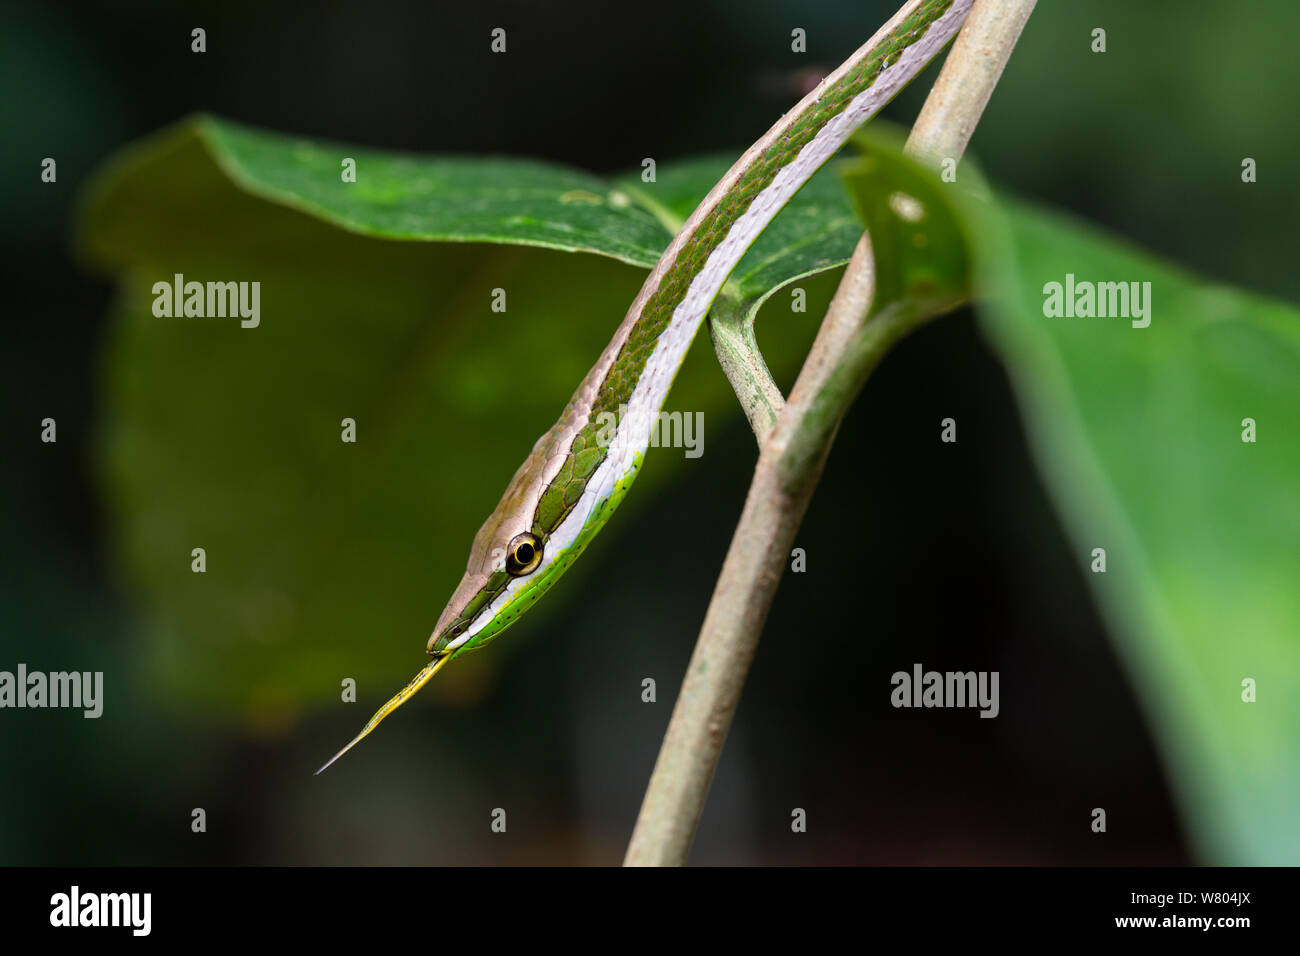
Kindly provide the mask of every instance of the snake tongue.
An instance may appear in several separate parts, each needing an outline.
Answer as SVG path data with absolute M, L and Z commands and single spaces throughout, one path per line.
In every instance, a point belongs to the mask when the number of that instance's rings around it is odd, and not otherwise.
M 450 655 L 443 655 L 427 663 L 408 684 L 377 711 L 359 734 L 340 750 L 314 774 L 319 775 L 373 731 L 384 719 L 424 686 L 443 665 L 450 659 Z

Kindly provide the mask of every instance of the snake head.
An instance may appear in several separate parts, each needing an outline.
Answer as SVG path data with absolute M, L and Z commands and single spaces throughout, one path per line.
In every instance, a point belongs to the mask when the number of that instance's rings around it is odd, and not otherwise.
M 537 582 L 554 580 L 556 563 L 546 549 L 554 527 L 541 520 L 541 505 L 550 488 L 563 483 L 566 464 L 572 469 L 572 446 L 585 420 L 579 417 L 572 401 L 561 419 L 539 439 L 510 482 L 499 503 L 474 537 L 463 577 L 442 612 L 426 646 L 429 655 L 436 656 L 480 647 L 515 620 L 540 594 Z

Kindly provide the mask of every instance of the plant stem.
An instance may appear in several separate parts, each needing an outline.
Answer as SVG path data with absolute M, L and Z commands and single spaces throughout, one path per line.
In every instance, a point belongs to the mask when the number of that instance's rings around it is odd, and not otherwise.
M 872 369 L 904 334 L 954 303 L 934 303 L 932 308 L 887 307 L 868 319 L 874 292 L 874 270 L 869 237 L 864 234 L 852 257 L 791 395 L 761 450 L 751 486 L 654 768 L 625 860 L 625 865 L 682 865 L 686 859 L 723 746 L 778 583 L 840 423 Z M 977 0 L 911 133 L 909 150 L 932 161 L 960 157 L 1036 0 Z
M 1037 0 L 977 0 L 955 41 L 938 79 L 927 98 L 913 127 L 906 146 L 907 151 L 919 159 L 938 162 L 946 158 L 959 159 L 964 152 Z
M 785 400 L 766 365 L 756 340 L 751 309 L 758 309 L 754 303 L 745 300 L 724 287 L 710 311 L 708 324 L 710 336 L 719 362 L 742 406 L 760 447 L 774 426 Z

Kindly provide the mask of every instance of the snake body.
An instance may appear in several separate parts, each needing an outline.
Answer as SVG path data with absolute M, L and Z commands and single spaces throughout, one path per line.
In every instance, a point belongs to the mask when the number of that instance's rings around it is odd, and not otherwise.
M 693 339 L 719 291 L 750 245 L 798 190 L 851 136 L 919 73 L 956 34 L 975 0 L 910 0 L 861 48 L 779 121 L 741 157 L 698 206 L 652 270 L 611 341 L 566 406 L 557 423 L 540 438 L 474 540 L 464 576 L 433 630 L 427 648 L 431 660 L 322 770 L 362 739 L 455 656 L 487 645 L 546 592 L 581 553 L 621 501 L 637 475 L 660 410 Z

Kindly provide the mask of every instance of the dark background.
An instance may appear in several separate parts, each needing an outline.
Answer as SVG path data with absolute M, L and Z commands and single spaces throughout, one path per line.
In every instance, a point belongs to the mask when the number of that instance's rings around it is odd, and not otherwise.
M 278 130 L 384 148 L 536 156 L 604 173 L 636 168 L 641 158 L 743 150 L 804 92 L 809 73 L 833 68 L 893 12 L 891 2 L 662 2 L 650 5 L 596 3 L 5 4 L 0 53 L 3 75 L 4 339 L 0 669 L 50 658 L 109 672 L 110 710 L 96 722 L 69 711 L 0 712 L 0 863 L 617 863 L 622 852 L 755 460 L 754 441 L 740 419 L 709 435 L 708 455 L 633 519 L 619 523 L 601 585 L 537 624 L 487 694 L 465 707 L 411 708 L 325 778 L 309 772 L 356 729 L 370 705 L 308 714 L 273 735 L 156 703 L 147 684 L 131 681 L 137 600 L 115 573 L 94 457 L 99 366 L 113 286 L 79 268 L 68 251 L 78 188 L 116 148 L 198 109 Z M 694 863 L 1165 864 L 1197 860 L 1139 708 L 1086 588 L 1083 560 L 1066 540 L 1032 468 L 1005 376 L 966 311 L 920 331 L 886 360 L 845 425 L 797 544 L 808 552 L 808 572 L 783 581 L 703 818 Z M 1041 1 L 970 149 L 997 185 L 1080 213 L 1211 276 L 1294 300 L 1300 284 L 1278 224 L 1295 221 L 1294 37 L 1300 16 L 1292 4 L 1183 3 Z M 889 706 L 889 674 L 917 662 L 940 669 L 1000 670 L 1002 716 L 988 721 L 962 711 L 896 711 Z M 934 78 L 933 68 L 885 113 L 908 123 Z M 1240 158 L 1260 160 L 1260 189 L 1240 191 Z M 509 834 L 490 834 L 487 814 L 498 805 L 510 810 Z M 506 27 L 510 55 L 490 57 L 488 33 Z M 958 418 L 959 444 L 939 444 L 938 421 Z M 60 421 L 57 447 L 37 441 L 46 414 Z M 58 185 L 39 182 L 41 157 L 58 156 Z M 1108 28 L 1110 53 L 1088 53 L 1092 27 Z M 421 763 L 422 745 L 446 727 L 437 761 Z M 659 704 L 640 703 L 639 680 L 658 679 Z M 208 30 L 208 54 L 189 53 L 191 27 Z M 808 55 L 790 53 L 790 29 L 808 30 Z M 1092 834 L 1089 812 L 1107 807 L 1110 832 Z M 790 833 L 791 808 L 808 810 L 808 833 Z M 208 833 L 189 832 L 193 806 L 207 809 Z M 609 624 L 632 614 L 638 625 L 621 634 Z

